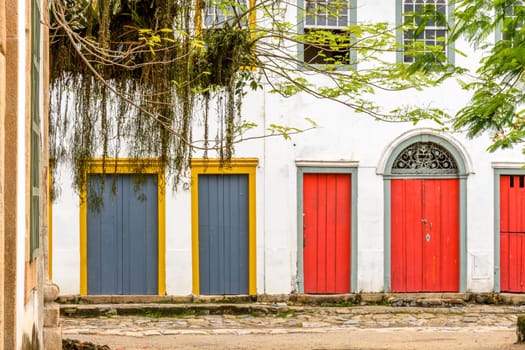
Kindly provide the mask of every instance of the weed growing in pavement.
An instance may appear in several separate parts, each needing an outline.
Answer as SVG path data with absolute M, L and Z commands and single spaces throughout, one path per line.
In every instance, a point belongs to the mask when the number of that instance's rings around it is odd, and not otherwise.
M 144 316 L 148 318 L 152 318 L 156 319 L 162 317 L 162 315 L 160 311 L 156 310 L 149 310 L 144 313 Z
M 278 317 L 284 318 L 291 317 L 296 317 L 297 315 L 295 311 L 296 310 L 286 310 L 288 311 L 283 311 L 279 312 Z
M 359 304 L 355 302 L 349 301 L 342 301 L 340 302 L 322 303 L 319 305 L 322 307 L 352 307 L 359 306 Z

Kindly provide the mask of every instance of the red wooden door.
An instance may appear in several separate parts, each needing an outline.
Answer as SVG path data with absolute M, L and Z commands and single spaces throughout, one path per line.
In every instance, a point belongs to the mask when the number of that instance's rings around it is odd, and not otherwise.
M 351 265 L 350 255 L 351 249 L 351 174 L 318 174 L 306 173 L 303 178 L 303 257 L 304 293 L 350 293 Z
M 500 288 L 502 292 L 525 292 L 525 186 L 525 176 L 500 176 Z
M 418 292 L 428 291 L 451 292 L 459 290 L 459 181 L 455 179 L 393 179 L 391 183 L 391 289 L 395 292 Z

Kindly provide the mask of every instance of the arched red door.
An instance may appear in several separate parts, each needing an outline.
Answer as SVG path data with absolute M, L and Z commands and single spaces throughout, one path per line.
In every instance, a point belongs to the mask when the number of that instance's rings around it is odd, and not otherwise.
M 390 207 L 390 250 L 391 264 L 390 289 L 394 292 L 459 292 L 460 258 L 460 211 L 459 207 L 460 201 L 458 170 L 455 160 L 449 152 L 441 145 L 433 142 L 416 142 L 403 149 L 393 162 L 392 171 L 393 177 L 390 182 L 391 194 Z
M 453 292 L 459 290 L 459 179 L 394 179 L 391 183 L 391 243 L 392 271 L 391 290 L 395 292 Z

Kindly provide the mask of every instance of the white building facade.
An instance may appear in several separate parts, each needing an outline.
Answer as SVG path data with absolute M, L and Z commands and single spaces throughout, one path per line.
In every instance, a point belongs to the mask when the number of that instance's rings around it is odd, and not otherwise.
M 134 198 L 109 199 L 114 212 L 100 215 L 90 210 L 69 185 L 72 181 L 66 170 L 61 173 L 61 195 L 52 206 L 52 276 L 63 294 L 159 294 L 177 295 L 200 294 L 279 294 L 302 293 L 327 294 L 363 292 L 519 292 L 525 278 L 516 266 L 521 266 L 521 191 L 525 191 L 522 149 L 487 152 L 491 141 L 489 135 L 469 140 L 463 133 L 443 131 L 441 126 L 427 120 L 418 124 L 378 122 L 339 103 L 302 94 L 287 98 L 269 92 L 270 87 L 263 84 L 263 89 L 248 94 L 243 104 L 243 116 L 259 124 L 258 133 L 263 134 L 271 124 L 307 127 L 304 117 L 314 119 L 319 127 L 294 136 L 289 140 L 273 136 L 237 144 L 231 167 L 220 168 L 215 160 L 204 161 L 195 155 L 191 172 L 175 192 L 155 165 L 146 171 L 152 180 L 146 202 L 133 207 L 127 205 Z M 420 91 L 382 92 L 372 97 L 388 108 L 403 103 L 439 107 L 452 114 L 468 102 L 470 96 L 451 78 L 438 87 Z M 403 4 L 409 6 L 413 1 L 351 1 L 354 19 L 359 23 L 383 21 L 396 25 Z M 466 56 L 447 54 L 458 65 L 475 69 L 480 55 L 458 41 L 457 46 Z M 124 158 L 117 164 L 124 194 L 130 165 Z M 96 176 L 103 166 L 94 159 L 88 173 Z M 127 235 L 136 227 L 143 225 L 149 234 Z M 287 15 L 292 22 L 297 16 L 296 7 L 290 7 Z M 105 233 L 107 229 L 119 231 L 111 238 Z M 392 62 L 404 58 L 390 52 Z

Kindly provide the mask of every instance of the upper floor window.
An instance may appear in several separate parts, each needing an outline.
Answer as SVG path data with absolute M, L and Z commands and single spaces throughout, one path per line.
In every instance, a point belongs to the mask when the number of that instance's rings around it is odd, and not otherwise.
M 507 11 L 507 17 L 516 20 L 514 19 L 518 19 L 521 17 L 523 17 L 523 15 L 520 16 L 520 11 L 522 14 L 524 10 L 523 8 L 524 2 L 521 0 L 514 0 L 513 5 L 508 7 L 507 8 L 506 13 Z M 519 28 L 520 27 L 524 24 L 520 21 L 520 23 L 518 23 Z
M 349 5 L 347 1 L 341 0 L 306 0 L 305 19 L 305 28 L 325 28 L 336 29 L 348 26 L 349 22 Z
M 249 22 L 248 9 L 248 0 L 209 0 L 204 2 L 203 15 L 202 17 L 203 21 L 203 28 L 223 27 L 226 24 L 236 27 L 247 27 Z
M 355 0 L 304 0 L 304 3 L 299 2 L 299 20 L 300 34 L 304 34 L 302 48 L 303 62 L 310 64 L 351 64 L 350 39 L 349 25 L 355 23 Z
M 510 40 L 514 40 L 519 32 L 520 33 L 523 26 L 523 19 L 525 16 L 525 3 L 521 0 L 515 0 L 513 5 L 507 7 L 505 13 L 503 28 L 501 28 L 502 34 L 503 39 Z
M 403 47 L 401 61 L 407 63 L 413 63 L 418 57 L 427 53 L 439 54 L 440 52 L 451 61 L 452 50 L 447 45 L 447 41 L 449 26 L 449 17 L 452 10 L 446 0 L 398 0 L 398 24 L 404 23 L 408 28 L 400 32 L 400 41 Z

